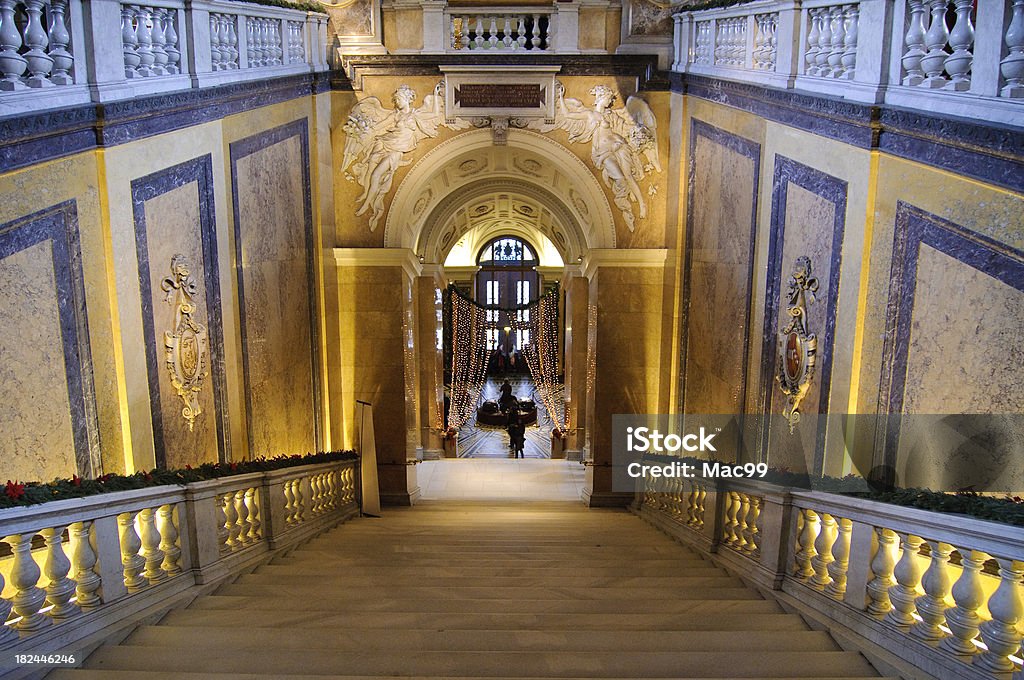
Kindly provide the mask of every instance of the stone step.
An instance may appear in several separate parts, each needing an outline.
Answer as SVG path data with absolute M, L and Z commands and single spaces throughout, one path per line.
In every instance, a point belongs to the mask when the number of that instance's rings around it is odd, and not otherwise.
M 411 651 L 400 654 L 386 651 L 335 652 L 326 650 L 263 649 L 261 653 L 232 654 L 220 649 L 126 645 L 102 647 L 89 657 L 83 667 L 98 670 L 114 669 L 144 672 L 152 668 L 171 669 L 183 672 L 212 672 L 257 673 L 277 677 L 299 670 L 306 674 L 398 676 L 417 674 L 453 677 L 491 677 L 507 675 L 510 668 L 521 678 L 610 677 L 637 677 L 802 678 L 810 676 L 841 677 L 848 675 L 871 675 L 873 669 L 859 653 L 832 651 L 761 651 L 756 654 L 737 653 L 736 649 L 723 652 L 637 652 L 626 654 L 615 652 L 489 652 Z
M 385 577 L 396 583 L 414 581 L 422 576 L 439 575 L 464 579 L 467 573 L 487 577 L 506 577 L 507 562 L 491 561 L 484 565 L 474 564 L 472 572 L 468 570 L 466 564 L 457 558 L 448 561 L 429 565 L 409 566 L 400 565 L 396 566 L 394 562 L 363 565 L 349 565 L 339 568 L 338 563 L 325 559 L 306 561 L 300 560 L 276 559 L 267 566 L 295 569 L 292 573 L 314 577 L 326 569 L 335 574 L 344 574 L 353 577 Z M 716 573 L 724 573 L 706 562 L 651 567 L 641 563 L 627 570 L 620 565 L 595 567 L 588 563 L 567 564 L 555 562 L 539 565 L 532 562 L 526 565 L 516 564 L 515 573 L 524 577 L 556 575 L 563 579 L 570 575 L 574 577 L 614 577 L 626 574 L 645 577 L 673 577 L 696 570 L 716 569 Z
M 662 558 L 654 559 L 632 559 L 620 555 L 610 554 L 606 557 L 594 556 L 553 556 L 549 554 L 527 554 L 482 556 L 464 558 L 457 554 L 440 555 L 433 557 L 420 557 L 412 555 L 367 556 L 339 554 L 335 551 L 307 549 L 293 553 L 286 563 L 315 563 L 334 564 L 340 567 L 357 566 L 408 566 L 413 564 L 417 566 L 446 566 L 457 564 L 465 571 L 478 568 L 484 569 L 490 566 L 508 566 L 512 559 L 517 565 L 521 563 L 525 566 L 537 568 L 571 567 L 575 565 L 593 567 L 612 567 L 628 573 L 633 566 L 648 568 L 660 567 L 674 569 L 677 573 L 690 565 L 708 564 L 708 562 L 695 557 L 688 558 L 684 555 L 679 559 Z
M 158 671 L 67 669 L 56 669 L 46 676 L 47 680 L 148 680 L 266 680 L 267 676 L 260 673 L 192 673 L 176 671 Z M 283 680 L 324 680 L 324 675 L 294 674 L 281 674 L 273 677 Z M 381 680 L 379 675 L 331 675 L 330 680 Z M 402 680 L 447 680 L 453 676 L 439 676 L 405 675 Z M 900 680 L 896 678 L 885 678 L 881 679 L 874 675 L 868 676 L 848 676 L 842 676 L 844 680 Z M 486 680 L 522 680 L 521 676 L 486 676 Z M 807 676 L 801 680 L 834 680 L 836 676 Z M 635 680 L 636 675 L 625 675 L 620 677 L 607 677 L 602 680 Z M 756 676 L 743 680 L 777 680 L 766 676 Z M 669 677 L 659 678 L 651 678 L 648 680 L 671 680 L 680 677 L 676 674 Z M 459 676 L 461 680 L 484 679 L 480 676 Z M 592 680 L 589 678 L 559 678 L 559 680 Z M 702 678 L 691 678 L 687 680 L 714 680 L 709 676 Z M 716 680 L 722 677 L 716 675 Z
M 690 577 L 684 585 L 644 588 L 617 586 L 606 588 L 592 588 L 574 585 L 561 585 L 542 587 L 525 584 L 501 587 L 471 586 L 451 587 L 443 590 L 445 599 L 504 600 L 564 600 L 568 599 L 583 600 L 605 599 L 636 600 L 654 600 L 667 597 L 679 599 L 712 599 L 720 589 L 746 589 L 738 578 L 726 576 Z M 355 587 L 348 584 L 342 574 L 333 579 L 313 579 L 300 583 L 286 576 L 270 577 L 255 574 L 240 576 L 236 582 L 222 586 L 215 593 L 223 595 L 251 594 L 304 599 L 313 598 L 329 590 L 332 596 L 351 601 L 374 600 L 384 598 L 422 600 L 436 598 L 439 592 L 436 586 L 423 585 L 403 586 L 371 586 Z
M 805 630 L 753 631 L 749 629 L 734 635 L 724 634 L 720 631 L 642 631 L 621 630 L 589 631 L 585 636 L 577 632 L 533 631 L 428 630 L 420 631 L 319 629 L 290 631 L 271 628 L 207 628 L 160 625 L 142 627 L 134 632 L 123 644 L 161 647 L 176 646 L 189 649 L 210 648 L 229 649 L 233 652 L 271 648 L 278 650 L 324 650 L 331 652 L 353 652 L 377 650 L 434 651 L 556 652 L 619 652 L 623 653 L 676 651 L 681 653 L 735 650 L 738 637 L 742 637 L 744 653 L 764 651 L 826 651 L 839 649 L 826 632 Z
M 161 620 L 161 624 L 178 626 L 311 629 L 326 628 L 345 630 L 361 629 L 514 631 L 519 630 L 564 631 L 626 630 L 639 631 L 663 630 L 678 631 L 704 630 L 719 631 L 768 630 L 808 630 L 800 617 L 784 613 L 776 602 L 764 600 L 737 600 L 726 602 L 691 602 L 692 608 L 680 613 L 619 613 L 595 618 L 589 614 L 533 613 L 462 613 L 280 611 L 256 607 L 242 611 L 233 609 L 192 608 L 171 611 Z
M 696 567 L 687 567 L 683 575 L 637 576 L 622 574 L 597 575 L 569 566 L 557 571 L 547 572 L 532 569 L 527 575 L 506 576 L 474 574 L 471 582 L 474 587 L 498 588 L 527 586 L 546 587 L 558 587 L 568 585 L 591 588 L 635 587 L 656 588 L 682 586 L 691 583 L 691 579 L 727 575 L 724 570 L 709 564 Z M 235 582 L 294 583 L 298 576 L 314 578 L 318 581 L 339 581 L 352 587 L 392 586 L 396 581 L 418 586 L 430 586 L 442 588 L 466 586 L 466 575 L 434 574 L 417 569 L 391 570 L 386 573 L 366 571 L 358 574 L 348 571 L 341 573 L 329 565 L 303 565 L 268 564 L 261 567 L 254 573 L 242 576 Z

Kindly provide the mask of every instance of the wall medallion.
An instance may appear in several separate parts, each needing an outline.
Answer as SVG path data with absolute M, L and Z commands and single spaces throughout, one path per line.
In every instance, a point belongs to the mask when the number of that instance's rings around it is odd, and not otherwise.
M 784 412 L 792 434 L 801 417 L 800 405 L 810 387 L 815 368 L 817 339 L 815 334 L 809 334 L 807 330 L 807 307 L 815 302 L 815 294 L 818 289 L 818 280 L 812 276 L 812 266 L 809 257 L 801 256 L 796 259 L 793 272 L 788 281 L 788 314 L 791 320 L 779 333 L 777 349 L 777 373 L 776 378 L 787 397 L 787 404 Z
M 203 412 L 199 402 L 199 394 L 209 373 L 209 361 L 207 328 L 192 317 L 196 310 L 193 300 L 198 291 L 198 285 L 191 271 L 191 265 L 183 254 L 175 254 L 171 261 L 171 275 L 162 281 L 161 287 L 165 294 L 165 301 L 175 307 L 173 330 L 164 333 L 166 366 L 177 395 L 183 402 L 182 415 L 188 423 L 189 431 L 193 430 L 195 418 Z

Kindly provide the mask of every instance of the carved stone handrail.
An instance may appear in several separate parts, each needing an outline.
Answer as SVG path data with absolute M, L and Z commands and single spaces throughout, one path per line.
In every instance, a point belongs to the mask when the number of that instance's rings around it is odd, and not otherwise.
M 1024 529 L 959 515 L 953 523 L 949 515 L 834 494 L 796 490 L 753 481 L 661 478 L 642 480 L 633 511 L 661 529 L 700 550 L 715 554 L 715 560 L 763 587 L 779 591 L 813 613 L 830 627 L 851 633 L 933 677 L 994 678 L 1021 672 L 1021 623 L 1024 619 Z
M 58 649 L 79 651 L 101 639 L 104 631 L 129 624 L 142 613 L 170 608 L 196 595 L 196 587 L 213 585 L 269 559 L 274 552 L 289 549 L 317 533 L 358 513 L 358 461 L 349 460 L 231 476 L 188 484 L 108 493 L 84 498 L 0 510 L 0 541 L 8 549 L 0 561 L 0 632 L 0 649 L 19 654 Z
M 1002 123 L 1020 124 L 1024 99 L 1024 0 L 995 0 L 975 5 L 969 0 L 804 0 L 760 0 L 742 5 L 694 12 L 683 11 L 675 15 L 673 71 L 827 94 L 871 104 L 883 103 Z

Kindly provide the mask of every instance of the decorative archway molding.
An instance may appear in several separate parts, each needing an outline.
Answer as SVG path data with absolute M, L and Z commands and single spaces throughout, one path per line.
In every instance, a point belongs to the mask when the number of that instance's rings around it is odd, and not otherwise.
M 614 248 L 616 243 L 614 217 L 603 188 L 586 164 L 562 145 L 540 134 L 523 130 L 509 130 L 507 146 L 495 146 L 490 129 L 480 129 L 460 134 L 440 144 L 417 161 L 399 185 L 387 215 L 383 246 L 411 248 L 427 262 L 440 263 L 460 236 L 477 224 L 454 225 L 453 216 L 489 195 L 517 195 L 537 203 L 550 213 L 551 236 L 565 261 L 573 261 L 593 248 Z

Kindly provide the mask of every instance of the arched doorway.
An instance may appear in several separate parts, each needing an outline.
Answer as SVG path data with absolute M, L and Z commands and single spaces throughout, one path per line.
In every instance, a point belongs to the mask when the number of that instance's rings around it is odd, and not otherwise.
M 487 348 L 501 357 L 513 357 L 531 342 L 530 329 L 519 327 L 519 322 L 529 321 L 529 309 L 510 311 L 528 305 L 540 297 L 540 278 L 536 270 L 539 263 L 535 248 L 521 238 L 510 235 L 503 235 L 494 238 L 481 249 L 477 257 L 478 270 L 474 287 L 476 300 L 490 307 L 496 307 L 506 311 L 493 310 L 488 312 L 493 327 L 488 329 Z

